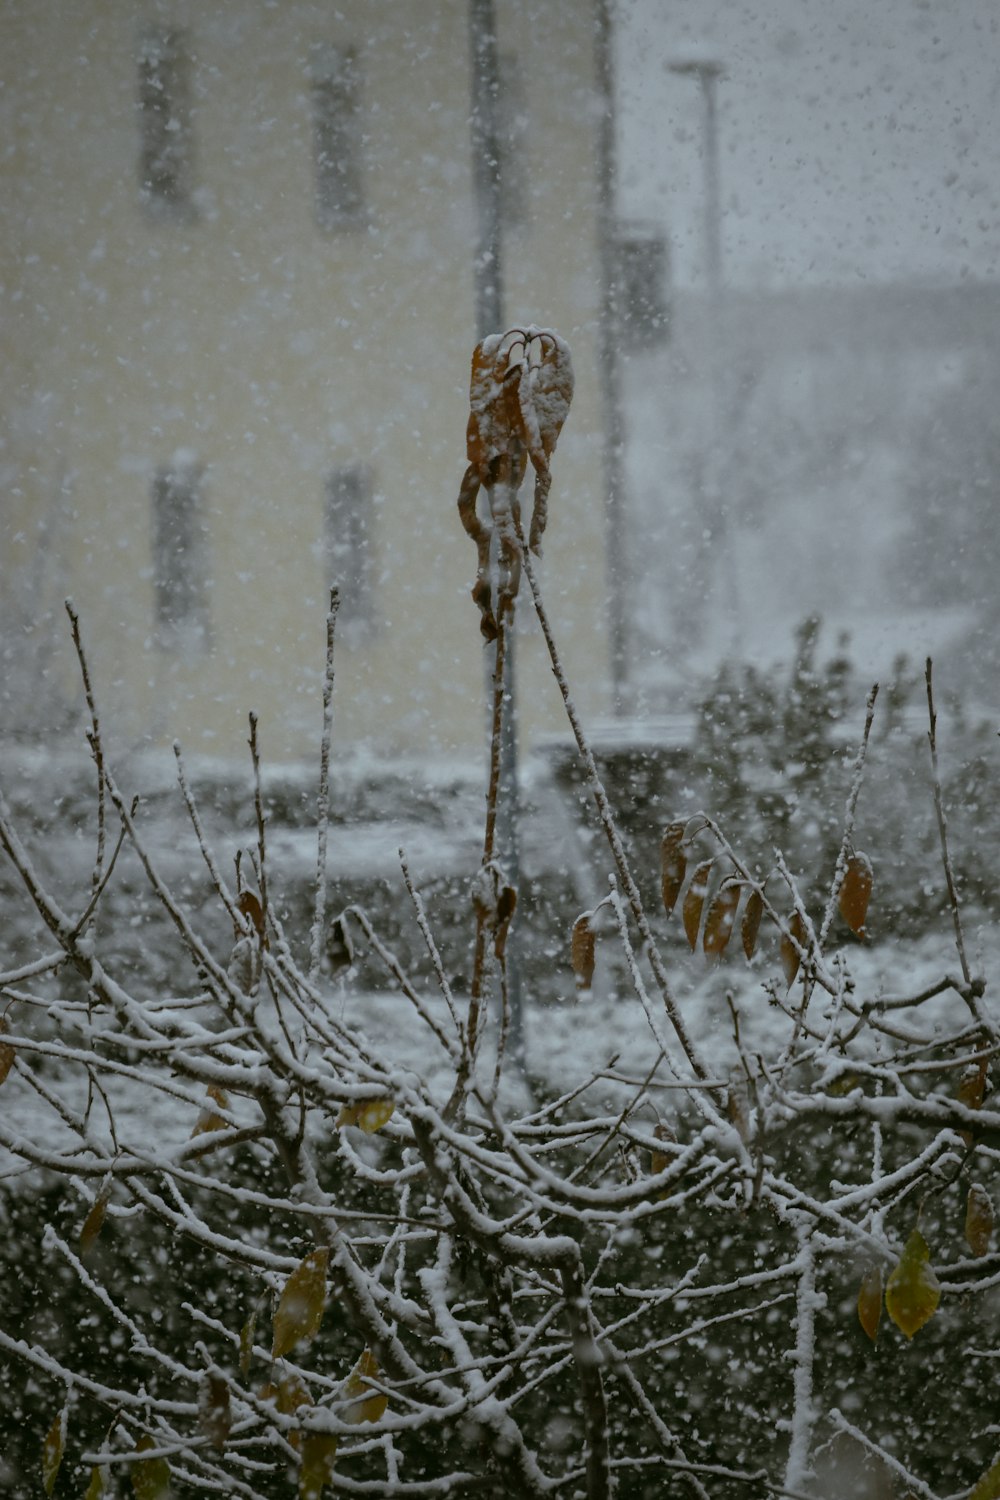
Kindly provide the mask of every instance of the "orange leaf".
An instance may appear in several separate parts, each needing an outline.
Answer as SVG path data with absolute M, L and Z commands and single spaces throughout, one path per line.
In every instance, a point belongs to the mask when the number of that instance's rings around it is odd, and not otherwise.
M 579 917 L 574 924 L 571 937 L 571 961 L 576 980 L 577 989 L 583 991 L 590 990 L 594 974 L 596 954 L 596 935 L 591 922 L 591 913 L 585 913 Z
M 388 1402 L 388 1394 L 373 1389 L 369 1381 L 379 1379 L 380 1371 L 375 1355 L 366 1347 L 344 1385 L 344 1395 L 352 1399 L 352 1403 L 345 1413 L 344 1420 L 351 1423 L 377 1422 L 385 1412 Z
M 683 821 L 669 824 L 662 837 L 660 853 L 661 891 L 665 911 L 669 914 L 673 911 L 685 878 L 687 863 L 682 847 L 686 825 Z
M 856 935 L 863 937 L 865 933 L 865 922 L 873 884 L 873 872 L 871 862 L 866 854 L 855 851 L 848 860 L 845 875 L 839 893 L 839 909 L 846 923 Z
M 686 935 L 692 951 L 696 948 L 703 906 L 713 865 L 713 860 L 705 860 L 696 867 L 682 907 L 682 919 Z
M 711 956 L 721 956 L 729 942 L 742 889 L 742 885 L 738 877 L 730 876 L 723 881 L 706 915 L 703 937 L 703 951 Z
M 111 1183 L 110 1178 L 104 1182 L 87 1215 L 80 1233 L 79 1245 L 81 1257 L 86 1258 L 98 1238 L 105 1219 L 107 1206 L 111 1195 Z

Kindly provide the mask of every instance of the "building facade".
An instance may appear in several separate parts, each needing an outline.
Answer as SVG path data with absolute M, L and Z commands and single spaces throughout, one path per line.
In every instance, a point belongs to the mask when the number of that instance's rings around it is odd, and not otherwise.
M 81 617 L 107 728 L 132 747 L 179 738 L 191 752 L 242 754 L 248 708 L 258 712 L 266 753 L 277 759 L 310 755 L 317 739 L 327 591 L 340 585 L 335 738 L 392 752 L 472 752 L 482 743 L 484 667 L 477 612 L 468 595 L 476 558 L 456 516 L 475 325 L 473 260 L 477 238 L 470 123 L 472 104 L 468 5 L 454 0 L 350 0 L 336 8 L 311 0 L 136 3 L 131 0 L 14 0 L 3 7 L 5 328 L 2 478 L 3 715 L 7 732 L 46 732 L 78 689 L 60 601 L 71 594 Z M 573 348 L 577 395 L 556 457 L 544 570 L 549 603 L 582 708 L 605 708 L 607 666 L 598 139 L 603 109 L 592 0 L 496 0 L 506 325 L 528 321 L 556 327 Z M 518 658 L 520 715 L 526 736 L 556 723 L 559 705 L 540 639 L 526 628 Z

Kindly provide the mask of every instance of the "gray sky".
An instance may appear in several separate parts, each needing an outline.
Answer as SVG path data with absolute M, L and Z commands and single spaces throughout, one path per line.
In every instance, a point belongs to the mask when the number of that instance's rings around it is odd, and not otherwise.
M 659 220 L 669 227 L 677 284 L 694 284 L 699 276 L 703 192 L 701 106 L 697 81 L 671 74 L 666 65 L 675 54 L 702 45 L 728 68 L 719 95 L 725 277 L 734 284 L 835 283 L 912 278 L 947 282 L 1000 276 L 1000 4 L 995 0 L 659 0 L 620 0 L 622 210 L 629 216 Z

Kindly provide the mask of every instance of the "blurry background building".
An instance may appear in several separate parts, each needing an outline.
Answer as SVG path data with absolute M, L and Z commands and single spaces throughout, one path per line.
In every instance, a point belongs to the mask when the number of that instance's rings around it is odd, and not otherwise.
M 474 220 L 468 6 L 448 0 L 355 0 L 339 9 L 311 0 L 133 3 L 129 0 L 28 0 L 3 6 L 4 247 L 7 311 L 2 385 L 2 704 L 5 732 L 51 731 L 64 703 L 79 696 L 61 605 L 69 593 L 82 616 L 100 703 L 112 729 L 135 745 L 179 736 L 192 751 L 240 753 L 248 708 L 257 709 L 270 756 L 295 757 L 315 743 L 328 587 L 340 585 L 337 738 L 398 751 L 469 749 L 482 741 L 483 662 L 477 611 L 469 596 L 475 553 L 457 521 L 472 344 Z M 602 396 L 598 353 L 602 299 L 599 131 L 605 106 L 591 0 L 546 0 L 543 38 L 528 0 L 496 0 L 506 321 L 554 325 L 571 344 L 578 384 L 556 461 L 545 565 L 551 609 L 582 705 L 603 710 L 608 694 Z M 527 635 L 519 652 L 520 711 L 527 734 L 553 721 L 559 703 L 539 638 Z

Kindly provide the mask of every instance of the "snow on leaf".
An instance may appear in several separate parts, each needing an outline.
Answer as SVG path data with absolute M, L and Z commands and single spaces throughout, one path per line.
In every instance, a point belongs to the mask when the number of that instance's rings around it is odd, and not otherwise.
M 351 1399 L 352 1403 L 345 1413 L 345 1420 L 350 1423 L 377 1422 L 383 1416 L 388 1404 L 388 1394 L 373 1389 L 369 1381 L 379 1379 L 380 1372 L 376 1357 L 366 1347 L 344 1385 L 344 1395 Z
M 329 1257 L 329 1248 L 322 1247 L 308 1254 L 291 1273 L 282 1292 L 274 1317 L 272 1357 L 279 1358 L 290 1351 L 300 1340 L 314 1336 L 321 1324 L 325 1305 L 327 1268 Z
M 228 1128 L 228 1123 L 217 1111 L 206 1105 L 200 1113 L 192 1134 L 192 1138 L 205 1133 L 210 1133 L 223 1130 Z M 225 1091 L 217 1085 L 211 1083 L 207 1089 L 207 1097 L 223 1109 L 229 1109 L 229 1100 Z
M 731 875 L 723 881 L 709 908 L 705 921 L 702 943 L 705 954 L 714 957 L 721 957 L 730 939 L 743 886 L 737 877 Z
M 680 893 L 686 873 L 687 863 L 683 848 L 683 842 L 686 824 L 679 821 L 668 825 L 661 840 L 660 857 L 661 893 L 664 908 L 668 915 L 673 911 Z
M 839 909 L 844 920 L 856 935 L 864 938 L 866 917 L 873 884 L 873 872 L 871 862 L 866 854 L 854 851 L 848 860 L 845 875 L 839 893 Z
M 589 991 L 594 976 L 596 953 L 596 935 L 591 922 L 592 912 L 586 912 L 576 919 L 571 933 L 571 961 L 578 991 Z
M 881 1266 L 877 1264 L 870 1264 L 864 1273 L 859 1290 L 857 1306 L 859 1320 L 864 1331 L 872 1342 L 876 1341 L 881 1316 L 883 1299 L 883 1280 Z
M 170 1469 L 166 1458 L 160 1457 L 141 1459 L 131 1464 L 129 1470 L 133 1490 L 136 1500 L 165 1500 L 169 1490 L 170 1478 Z M 152 1436 L 147 1434 L 140 1437 L 135 1447 L 136 1453 L 155 1449 L 157 1445 Z
M 262 1402 L 274 1402 L 278 1412 L 285 1416 L 294 1416 L 300 1407 L 313 1405 L 311 1392 L 301 1377 L 293 1373 L 285 1373 L 277 1383 L 268 1383 L 261 1387 L 258 1393 L 258 1399 Z M 296 1451 L 300 1451 L 302 1434 L 296 1429 L 287 1434 L 289 1443 Z
M 915 1228 L 909 1236 L 901 1258 L 888 1279 L 885 1296 L 886 1307 L 892 1320 L 909 1340 L 933 1316 L 938 1306 L 941 1294 L 940 1285 L 931 1265 L 929 1247 L 921 1232 Z
M 972 1184 L 968 1190 L 964 1233 L 966 1241 L 974 1256 L 979 1257 L 987 1255 L 994 1226 L 994 1213 L 992 1201 L 986 1190 L 979 1184 Z
M 68 1413 L 65 1405 L 53 1421 L 43 1443 L 41 1461 L 43 1484 L 47 1496 L 52 1496 L 64 1453 Z
M 748 961 L 752 958 L 755 950 L 764 907 L 763 898 L 759 890 L 751 890 L 744 912 L 741 929 L 741 935 L 744 952 Z
M 682 907 L 682 917 L 685 933 L 692 951 L 696 950 L 704 902 L 714 861 L 710 859 L 699 864 L 695 870 Z

